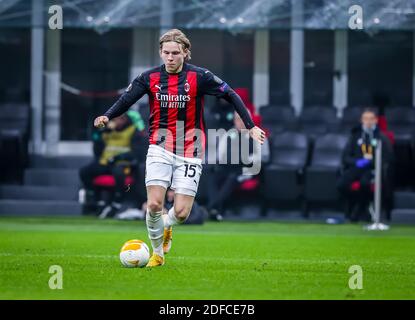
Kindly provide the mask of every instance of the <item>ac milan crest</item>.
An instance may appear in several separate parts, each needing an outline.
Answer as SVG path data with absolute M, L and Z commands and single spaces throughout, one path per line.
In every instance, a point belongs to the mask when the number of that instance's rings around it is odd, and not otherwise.
M 184 89 L 187 93 L 190 89 L 190 86 L 188 82 L 186 82 L 184 86 Z

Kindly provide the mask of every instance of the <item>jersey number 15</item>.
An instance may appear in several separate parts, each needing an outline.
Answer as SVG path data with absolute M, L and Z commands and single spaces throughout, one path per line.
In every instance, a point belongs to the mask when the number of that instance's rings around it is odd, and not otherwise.
M 196 165 L 193 165 L 185 164 L 185 172 L 184 176 L 186 177 L 190 177 L 191 178 L 195 176 L 196 172 Z

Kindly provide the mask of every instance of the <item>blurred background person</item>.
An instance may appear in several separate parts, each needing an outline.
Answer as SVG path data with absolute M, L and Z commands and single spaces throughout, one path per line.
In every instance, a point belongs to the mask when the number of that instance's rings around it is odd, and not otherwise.
M 381 132 L 378 126 L 378 119 L 375 109 L 368 108 L 363 111 L 361 118 L 361 124 L 353 128 L 343 153 L 343 172 L 338 181 L 338 188 L 342 195 L 346 197 L 350 210 L 350 221 L 358 221 L 360 217 L 370 222 L 370 216 L 368 212 L 368 208 L 370 203 L 373 198 L 373 190 L 376 148 L 379 140 L 382 142 L 382 172 L 387 172 L 389 165 L 393 160 L 393 150 L 390 140 L 385 134 Z M 388 191 L 390 182 L 387 174 L 383 174 L 383 189 Z M 385 193 L 384 197 L 389 196 Z
M 268 139 L 265 139 L 264 145 L 254 144 L 252 139 L 249 135 L 248 131 L 240 131 L 246 128 L 243 122 L 237 113 L 234 112 L 233 119 L 233 130 L 231 129 L 228 134 L 220 137 L 218 148 L 218 164 L 208 177 L 208 181 L 209 199 L 205 209 L 206 209 L 211 220 L 219 221 L 223 220 L 224 205 L 226 201 L 231 195 L 243 182 L 253 178 L 253 175 L 243 174 L 243 167 L 252 167 L 252 163 L 266 162 L 269 157 L 269 148 Z M 241 145 L 245 143 L 249 144 L 249 161 L 242 161 L 247 158 L 242 152 Z M 231 163 L 231 159 L 239 160 L 236 163 Z M 235 142 L 238 146 L 235 148 Z
M 91 196 L 95 201 L 100 201 L 94 183 L 94 179 L 99 176 L 104 175 L 112 175 L 115 180 L 115 186 L 113 196 L 110 203 L 100 202 L 98 206 L 99 210 L 99 217 L 104 218 L 113 216 L 121 209 L 124 193 L 131 187 L 125 185 L 127 175 L 131 174 L 132 167 L 136 166 L 138 161 L 142 160 L 145 156 L 143 153 L 145 141 L 143 134 L 144 126 L 138 112 L 134 111 L 129 112 L 111 120 L 107 127 L 94 133 L 93 137 L 94 141 L 94 150 L 95 158 L 91 163 L 81 168 L 79 172 L 80 178 L 85 189 L 86 195 L 90 200 Z

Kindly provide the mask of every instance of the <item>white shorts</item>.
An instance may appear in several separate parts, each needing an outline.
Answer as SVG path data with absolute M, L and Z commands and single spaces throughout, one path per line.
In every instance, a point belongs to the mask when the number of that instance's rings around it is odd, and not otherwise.
M 176 193 L 188 195 L 195 197 L 197 192 L 199 182 L 202 171 L 202 163 L 201 159 L 195 158 L 187 158 L 180 156 L 174 154 L 157 145 L 150 145 L 148 151 L 146 161 L 146 167 L 145 182 L 146 186 L 156 185 L 164 187 L 166 189 L 170 187 Z

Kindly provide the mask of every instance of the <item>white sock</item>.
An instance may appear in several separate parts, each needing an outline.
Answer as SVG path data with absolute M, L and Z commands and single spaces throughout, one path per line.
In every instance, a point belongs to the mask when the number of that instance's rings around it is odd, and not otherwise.
M 168 214 L 163 215 L 164 223 L 164 227 L 167 228 L 171 227 L 172 226 L 180 223 L 180 221 L 176 218 L 174 210 L 174 205 L 168 212 Z
M 164 222 L 162 218 L 162 211 L 158 212 L 151 213 L 147 209 L 146 218 L 146 222 L 148 233 L 149 238 L 151 242 L 153 248 L 153 252 L 157 254 L 162 257 L 164 256 L 163 247 L 163 242 Z

